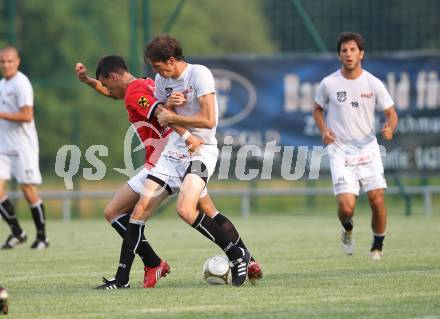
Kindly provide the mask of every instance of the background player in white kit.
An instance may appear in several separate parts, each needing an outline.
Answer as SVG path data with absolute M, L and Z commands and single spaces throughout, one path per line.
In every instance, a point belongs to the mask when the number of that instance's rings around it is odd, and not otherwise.
M 320 130 L 323 141 L 327 146 L 334 191 L 338 206 L 338 216 L 342 225 L 341 238 L 343 248 L 347 254 L 351 255 L 354 249 L 353 230 L 353 216 L 360 187 L 366 192 L 372 212 L 372 221 L 373 241 L 370 253 L 372 260 L 378 260 L 382 258 L 382 250 L 386 227 L 387 217 L 384 201 L 384 191 L 386 184 L 381 156 L 374 129 L 375 110 L 385 112 L 386 121 L 381 130 L 384 139 L 391 140 L 397 126 L 398 120 L 393 101 L 382 82 L 377 78 L 362 68 L 361 62 L 364 56 L 364 42 L 361 36 L 356 33 L 347 32 L 340 35 L 337 45 L 337 49 L 342 68 L 322 80 L 317 91 L 313 116 Z M 324 111 L 328 117 L 325 120 Z
M 26 200 L 30 206 L 37 232 L 36 239 L 30 247 L 34 249 L 44 249 L 50 245 L 45 232 L 45 215 L 43 203 L 37 192 L 36 184 L 41 184 L 42 179 L 39 168 L 39 150 L 38 139 L 34 121 L 33 110 L 34 103 L 33 98 L 33 91 L 30 81 L 22 72 L 18 71 L 20 60 L 16 47 L 6 47 L 0 51 L 0 68 L 3 78 L 0 82 L 0 207 L 0 213 L 11 229 L 11 233 L 1 249 L 10 249 L 26 241 L 27 236 L 18 222 L 13 205 L 6 195 L 5 184 L 13 175 L 18 182 Z
M 251 257 L 249 252 L 234 244 L 228 237 L 226 231 L 211 218 L 202 212 L 197 210 L 197 203 L 204 194 L 209 177 L 213 174 L 218 156 L 217 143 L 215 136 L 218 117 L 214 83 L 214 79 L 211 73 L 205 66 L 188 64 L 184 59 L 181 46 L 175 39 L 167 35 L 162 35 L 155 38 L 148 43 L 145 53 L 145 60 L 150 63 L 157 73 L 155 95 L 158 101 L 175 110 L 176 114 L 162 107 L 157 117 L 162 125 L 173 124 L 186 127 L 191 134 L 201 139 L 203 143 L 194 154 L 190 154 L 187 150 L 184 139 L 174 132 L 170 136 L 168 142 L 159 160 L 151 170 L 144 185 L 144 190 L 132 213 L 122 246 L 118 269 L 115 278 L 98 287 L 102 289 L 117 288 L 124 288 L 129 286 L 129 274 L 139 240 L 144 230 L 145 224 L 156 208 L 168 195 L 180 189 L 177 204 L 177 212 L 182 219 L 220 247 L 226 254 L 231 261 L 232 285 L 241 286 L 246 280 L 248 272 L 248 267 Z

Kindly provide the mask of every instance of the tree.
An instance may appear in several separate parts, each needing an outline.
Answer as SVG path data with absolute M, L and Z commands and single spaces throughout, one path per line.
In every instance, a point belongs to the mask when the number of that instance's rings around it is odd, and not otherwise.
M 107 99 L 94 92 L 77 81 L 74 72 L 74 65 L 78 60 L 87 64 L 93 76 L 95 63 L 99 57 L 109 54 L 119 54 L 128 60 L 130 56 L 130 1 L 104 0 L 87 1 L 83 0 L 45 1 L 27 0 L 17 2 L 15 21 L 18 47 L 22 56 L 22 70 L 30 77 L 35 89 L 36 120 L 40 142 L 41 167 L 44 174 L 52 174 L 57 150 L 64 144 L 78 143 L 75 136 L 79 136 L 80 146 L 83 153 L 90 144 L 105 144 L 109 149 L 109 157 L 103 159 L 108 167 L 123 167 L 123 152 L 122 141 L 128 127 L 127 116 L 122 103 Z M 255 52 L 264 53 L 273 52 L 274 48 L 269 37 L 265 32 L 266 28 L 259 1 L 241 0 L 238 4 L 231 0 L 214 0 L 210 1 L 188 0 L 171 33 L 183 43 L 186 55 L 219 54 L 234 52 Z M 150 1 L 152 8 L 152 22 L 154 33 L 160 33 L 176 3 L 175 1 Z M 135 52 L 141 62 L 144 44 L 142 38 L 141 7 L 142 1 L 137 1 L 139 24 L 137 28 L 139 52 Z M 75 127 L 75 116 L 80 113 L 80 127 Z M 230 14 L 233 7 L 241 12 L 240 16 Z M 6 22 L 2 18 L 0 25 L 2 29 Z M 4 11 L 4 5 L 1 1 L 0 8 Z M 141 75 L 136 70 L 132 70 L 134 74 Z

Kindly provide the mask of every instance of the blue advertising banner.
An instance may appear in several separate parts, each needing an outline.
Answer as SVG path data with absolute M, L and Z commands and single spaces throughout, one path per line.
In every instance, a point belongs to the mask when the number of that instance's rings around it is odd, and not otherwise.
M 203 64 L 211 69 L 215 77 L 220 116 L 218 131 L 220 144 L 225 136 L 233 136 L 233 146 L 254 145 L 262 147 L 268 142 L 276 140 L 277 145 L 298 147 L 303 146 L 311 147 L 322 145 L 321 138 L 312 116 L 315 92 L 320 80 L 341 67 L 336 57 L 314 56 L 309 58 L 289 57 L 240 57 L 193 59 L 189 62 Z M 384 162 L 386 169 L 405 170 L 440 170 L 440 55 L 408 55 L 398 54 L 379 57 L 366 57 L 363 67 L 384 82 L 395 102 L 400 119 L 397 133 L 392 141 L 383 141 L 378 134 L 379 144 L 384 145 L 387 152 Z M 376 127 L 378 132 L 383 122 L 383 114 L 377 113 Z

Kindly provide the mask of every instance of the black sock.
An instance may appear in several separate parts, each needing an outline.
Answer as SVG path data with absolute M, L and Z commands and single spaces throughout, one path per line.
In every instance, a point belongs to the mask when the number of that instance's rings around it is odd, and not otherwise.
M 226 232 L 212 219 L 208 216 L 201 212 L 199 212 L 197 217 L 195 221 L 192 226 L 196 229 L 206 237 L 217 244 L 226 254 L 230 260 L 238 258 L 242 256 L 242 252 L 240 248 L 234 245 L 232 241 L 228 238 Z
M 23 231 L 17 219 L 17 217 L 15 213 L 14 207 L 11 201 L 7 198 L 2 202 L 0 204 L 0 213 L 3 219 L 7 222 L 10 227 L 11 231 L 14 235 L 19 236 Z
M 383 243 L 385 236 L 386 235 L 378 235 L 374 234 L 374 237 L 372 246 L 371 251 L 375 250 L 377 249 L 381 251 L 383 247 Z
M 345 223 L 341 223 L 343 227 L 346 231 L 352 231 L 353 227 L 353 222 L 351 218 L 349 221 L 350 222 Z
M 45 228 L 46 219 L 44 206 L 42 201 L 41 201 L 37 204 L 31 205 L 30 207 L 33 219 L 36 227 L 37 234 L 36 238 L 40 240 L 44 240 L 46 239 Z
M 128 213 L 124 213 L 116 218 L 111 222 L 111 225 L 117 232 L 122 238 L 124 238 L 126 230 L 128 224 L 130 219 L 130 215 Z
M 144 230 L 145 224 L 141 221 L 136 221 L 130 220 L 127 226 L 126 232 L 124 238 L 121 248 L 120 258 L 117 272 L 115 277 L 117 281 L 121 284 L 127 284 L 129 281 L 129 276 L 132 264 L 138 247 Z
M 157 267 L 160 263 L 160 259 L 148 242 L 142 233 L 141 240 L 138 247 L 137 253 L 142 260 L 145 266 L 150 267 Z M 112 221 L 111 225 L 118 233 L 122 238 L 124 238 L 127 226 L 129 225 L 130 215 L 128 213 L 121 215 Z
M 234 243 L 237 246 L 246 250 L 247 250 L 247 248 L 241 238 L 237 230 L 232 222 L 225 216 L 219 212 L 214 216 L 213 220 L 222 228 L 223 228 L 226 233 L 228 239 Z M 255 261 L 253 257 L 251 257 L 251 261 Z

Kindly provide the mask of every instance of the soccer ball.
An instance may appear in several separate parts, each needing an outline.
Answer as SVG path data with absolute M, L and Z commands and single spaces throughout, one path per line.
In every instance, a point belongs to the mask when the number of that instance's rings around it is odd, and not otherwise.
M 208 258 L 205 262 L 203 266 L 203 280 L 209 284 L 214 285 L 226 285 L 231 283 L 231 274 L 230 270 L 229 261 L 226 256 L 215 256 Z

